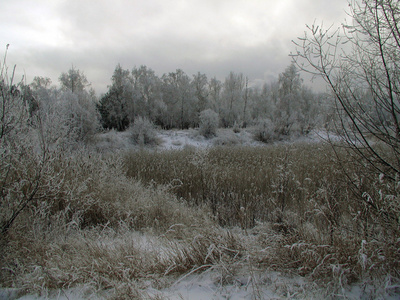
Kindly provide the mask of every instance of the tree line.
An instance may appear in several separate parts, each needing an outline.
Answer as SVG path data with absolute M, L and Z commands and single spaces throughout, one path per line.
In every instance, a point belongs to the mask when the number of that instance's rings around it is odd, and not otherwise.
M 181 69 L 159 76 L 150 68 L 146 66 L 135 67 L 131 70 L 125 69 L 119 64 L 115 67 L 107 92 L 98 98 L 83 72 L 73 67 L 59 76 L 60 88 L 55 87 L 49 78 L 35 76 L 31 84 L 22 87 L 22 92 L 29 103 L 31 113 L 40 113 L 44 121 L 54 125 L 54 119 L 62 120 L 59 130 L 83 142 L 87 137 L 102 128 L 123 131 L 134 124 L 138 118 L 145 119 L 163 129 L 184 129 L 200 127 L 203 118 L 210 114 L 217 117 L 218 127 L 246 127 L 250 125 L 262 124 L 279 135 L 288 135 L 295 131 L 301 134 L 306 134 L 315 127 L 325 125 L 331 116 L 326 94 L 317 94 L 304 84 L 297 67 L 293 64 L 289 65 L 279 76 L 277 81 L 259 86 L 250 86 L 248 78 L 240 73 L 230 72 L 223 82 L 214 77 L 210 79 L 205 75 L 199 72 L 191 77 Z
M 236 126 L 245 127 L 256 122 L 260 119 L 270 119 L 282 134 L 288 134 L 294 126 L 303 133 L 307 133 L 319 123 L 327 120 L 318 120 L 318 114 L 324 115 L 321 105 L 324 97 L 315 93 L 303 84 L 296 66 L 291 63 L 279 77 L 277 82 L 265 84 L 261 87 L 250 87 L 248 78 L 241 74 L 230 72 L 223 82 L 215 78 L 208 79 L 206 75 L 199 72 L 191 78 L 181 69 L 165 74 L 160 79 L 153 70 L 145 66 L 135 67 L 130 71 L 117 64 L 112 77 L 112 82 L 106 94 L 102 96 L 97 106 L 101 117 L 101 122 L 104 128 L 121 130 L 125 130 L 139 116 L 147 118 L 155 124 L 165 129 L 177 128 L 185 129 L 199 126 L 201 111 L 211 110 L 218 114 L 221 127 L 231 127 Z

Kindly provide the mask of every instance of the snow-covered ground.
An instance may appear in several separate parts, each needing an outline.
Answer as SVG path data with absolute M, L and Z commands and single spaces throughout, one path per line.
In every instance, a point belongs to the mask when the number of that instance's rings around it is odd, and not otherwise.
M 160 140 L 160 144 L 158 148 L 166 150 L 178 149 L 182 149 L 186 147 L 190 146 L 198 148 L 205 148 L 210 146 L 210 140 L 205 139 L 203 136 L 196 135 L 196 131 L 184 130 L 172 130 L 168 131 L 158 131 L 158 137 Z
M 198 133 L 197 129 L 181 130 L 158 130 L 157 135 L 158 141 L 157 145 L 145 146 L 147 148 L 157 150 L 179 150 L 187 147 L 204 148 L 215 146 L 236 146 L 240 145 L 255 146 L 266 146 L 266 144 L 255 140 L 251 129 L 243 129 L 236 133 L 231 129 L 218 129 L 217 136 L 210 138 L 206 138 Z M 111 131 L 98 135 L 94 143 L 94 147 L 98 150 L 103 151 L 110 151 L 128 149 L 136 149 L 141 148 L 130 140 L 130 132 L 122 132 Z M 283 143 L 306 142 L 312 143 L 325 141 L 329 138 L 335 138 L 335 136 L 324 131 L 320 130 L 314 130 L 306 136 L 293 136 L 273 143 Z
M 394 291 L 400 286 L 387 286 L 389 282 L 379 284 L 355 284 L 346 287 L 318 286 L 302 277 L 274 271 L 268 271 L 252 270 L 248 268 L 234 276 L 222 276 L 220 270 L 216 271 L 211 266 L 208 270 L 184 275 L 172 282 L 168 288 L 160 289 L 149 288 L 140 292 L 144 299 L 187 300 L 203 300 L 207 299 L 220 300 L 224 299 L 237 300 L 246 299 L 250 300 L 257 299 L 347 299 L 355 300 L 360 299 L 371 299 L 392 300 L 399 299 L 399 294 Z M 48 291 L 47 295 L 23 295 L 19 289 L 0 289 L 0 299 L 15 300 L 60 300 L 107 299 L 113 295 L 113 290 L 95 292 L 88 286 L 78 286 L 73 288 Z
M 213 299 L 217 300 L 222 299 L 238 300 L 243 299 L 316 299 L 384 299 L 391 300 L 400 299 L 398 294 L 390 294 L 390 289 L 385 289 L 384 285 L 379 287 L 366 284 L 355 284 L 347 288 L 341 287 L 328 287 L 318 286 L 300 276 L 286 274 L 274 271 L 254 271 L 250 272 L 247 268 L 245 273 L 230 278 L 229 283 L 222 283 L 221 276 L 211 271 L 185 277 L 175 283 L 169 288 L 161 291 L 149 292 L 151 296 L 160 296 L 170 300 L 192 300 Z
M 217 145 L 262 145 L 262 143 L 255 141 L 252 134 L 248 131 L 244 130 L 236 133 L 231 130 L 233 129 L 219 129 L 216 137 L 206 138 L 198 133 L 197 130 L 191 129 L 193 130 L 182 130 L 158 131 L 158 137 L 160 140 L 160 145 L 158 145 L 158 149 L 167 150 L 173 150 L 182 149 L 186 147 L 206 148 Z
M 161 143 L 156 147 L 163 150 L 182 149 L 186 147 L 206 148 L 218 145 L 234 146 L 236 145 L 259 146 L 265 146 L 266 144 L 255 140 L 253 135 L 250 129 L 243 129 L 239 132 L 235 132 L 231 129 L 218 129 L 217 136 L 208 139 L 198 133 L 197 130 L 191 129 L 193 130 L 181 130 L 159 131 L 158 136 Z M 316 130 L 311 132 L 306 136 L 295 136 L 279 141 L 275 141 L 274 143 L 310 142 L 310 143 L 326 141 L 330 138 L 336 138 L 333 134 L 328 135 L 326 131 Z

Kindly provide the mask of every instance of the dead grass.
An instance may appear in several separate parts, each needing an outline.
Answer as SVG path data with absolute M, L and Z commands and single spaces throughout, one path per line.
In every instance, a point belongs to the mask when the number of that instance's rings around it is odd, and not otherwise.
M 330 158 L 333 154 L 326 146 L 309 146 L 304 144 L 272 147 L 238 147 L 232 148 L 220 147 L 204 150 L 186 149 L 182 151 L 156 152 L 133 152 L 126 157 L 125 162 L 128 176 L 136 178 L 147 184 L 152 182 L 169 186 L 176 195 L 191 203 L 208 205 L 218 219 L 221 225 L 241 225 L 245 227 L 251 227 L 255 225 L 255 221 L 276 221 L 285 210 L 294 210 L 298 214 L 303 215 L 314 208 L 309 202 L 314 199 L 324 197 L 322 189 L 327 187 L 332 181 L 337 187 L 331 189 L 339 190 L 344 183 L 342 175 L 331 163 Z M 346 191 L 342 189 L 341 193 L 345 195 Z
M 360 281 L 372 282 L 377 278 L 390 278 L 394 283 L 399 277 L 400 248 L 396 224 L 385 216 L 377 217 L 383 210 L 375 211 L 353 192 L 335 161 L 329 148 L 323 145 L 296 144 L 257 148 L 241 147 L 229 148 L 219 147 L 206 150 L 187 149 L 179 151 L 152 152 L 148 151 L 129 152 L 123 157 L 116 155 L 84 154 L 53 159 L 47 170 L 51 181 L 45 184 L 35 200 L 16 220 L 6 236 L 1 238 L 1 286 L 22 288 L 28 293 L 49 294 L 52 289 L 67 289 L 77 286 L 85 286 L 87 296 L 99 293 L 110 299 L 150 298 L 147 288 L 161 289 L 192 274 L 212 270 L 220 274 L 220 285 L 233 283 L 236 273 L 245 269 L 251 273 L 254 292 L 260 296 L 262 289 L 256 281 L 256 271 L 271 270 L 296 274 L 327 285 L 326 293 L 340 294 L 347 285 Z M 382 179 L 374 180 L 351 168 L 350 173 L 358 177 L 362 187 L 377 206 L 389 205 L 397 197 L 396 190 Z
M 162 235 L 142 234 L 131 230 L 125 224 L 116 230 L 106 227 L 100 227 L 76 231 L 68 236 L 64 236 L 45 244 L 40 241 L 30 241 L 29 249 L 27 244 L 12 245 L 14 249 L 21 249 L 19 253 L 10 254 L 6 259 L 10 261 L 12 255 L 15 262 L 20 262 L 22 269 L 16 269 L 12 270 L 16 275 L 13 280 L 13 285 L 22 288 L 28 293 L 47 295 L 51 289 L 61 289 L 65 290 L 77 286 L 86 286 L 87 291 L 94 294 L 100 291 L 107 291 L 107 298 L 132 297 L 146 299 L 145 289 L 150 286 L 157 289 L 165 288 L 169 283 L 166 276 L 180 276 L 186 273 L 200 272 L 219 265 L 229 265 L 240 257 L 244 248 L 236 237 L 225 230 L 211 227 L 206 229 L 198 228 L 195 235 L 189 235 L 177 238 L 169 231 Z M 24 262 L 20 261 L 23 251 L 28 258 Z
M 269 248 L 268 254 L 260 258 L 259 262 L 266 265 L 272 265 L 279 269 L 289 269 L 314 279 L 331 280 L 345 285 L 369 276 L 380 276 L 389 273 L 396 277 L 399 277 L 399 267 L 398 236 L 399 230 L 397 221 L 388 217 L 389 206 L 387 202 L 396 198 L 393 193 L 397 193 L 394 188 L 387 190 L 389 182 L 379 183 L 378 178 L 365 174 L 353 164 L 345 164 L 347 175 L 357 178 L 359 185 L 356 191 L 345 175 L 330 146 L 318 144 L 286 144 L 269 147 L 218 147 L 204 150 L 186 149 L 182 151 L 129 153 L 125 159 L 128 176 L 136 178 L 145 183 L 154 183 L 166 185 L 179 197 L 184 199 L 191 205 L 206 205 L 221 226 L 239 226 L 246 231 L 260 224 L 269 224 L 270 234 L 274 240 L 269 239 L 265 246 Z
M 162 187 L 145 188 L 140 182 L 124 176 L 121 162 L 116 156 L 84 155 L 71 158 L 61 158 L 57 161 L 53 161 L 52 173 L 58 173 L 48 185 L 52 184 L 58 190 L 49 189 L 48 195 L 44 189 L 23 213 L 19 215 L 6 235 L 1 236 L 1 282 L 3 286 L 17 285 L 36 291 L 54 288 L 64 288 L 77 284 L 93 284 L 97 288 L 108 288 L 111 284 L 123 280 L 125 275 L 130 279 L 143 277 L 142 269 L 148 274 L 154 271 L 147 264 L 151 265 L 155 268 L 160 266 L 149 251 L 143 259 L 140 247 L 136 247 L 134 238 L 129 239 L 126 235 L 131 232 L 145 232 L 150 235 L 161 235 L 176 240 L 186 239 L 198 234 L 197 228 L 203 227 L 212 228 L 212 222 L 201 209 L 193 210 Z M 122 263 L 129 256 L 135 261 L 133 266 L 129 261 Z M 111 272 L 110 266 L 118 269 Z M 139 262 L 144 259 L 145 267 Z M 110 238 L 111 231 L 114 235 Z

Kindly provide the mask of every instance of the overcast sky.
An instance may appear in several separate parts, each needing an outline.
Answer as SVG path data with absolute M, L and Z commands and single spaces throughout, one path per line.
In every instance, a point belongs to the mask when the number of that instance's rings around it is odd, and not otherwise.
M 198 72 L 204 73 L 210 78 L 215 76 L 222 81 L 232 71 L 246 75 L 253 82 L 264 80 L 268 82 L 275 79 L 290 63 L 289 52 L 296 50 L 292 42 L 302 35 L 306 29 L 305 24 L 319 23 L 340 25 L 346 17 L 347 0 L 64 0 L 0 0 L 0 55 L 4 55 L 6 44 L 10 44 L 8 55 L 8 66 L 16 64 L 19 76 L 25 72 L 29 84 L 35 76 L 51 77 L 53 83 L 58 84 L 58 76 L 73 66 L 83 71 L 98 93 L 105 92 L 116 65 L 120 63 L 123 68 L 131 70 L 134 66 L 147 65 L 159 75 L 181 69 L 191 76 Z

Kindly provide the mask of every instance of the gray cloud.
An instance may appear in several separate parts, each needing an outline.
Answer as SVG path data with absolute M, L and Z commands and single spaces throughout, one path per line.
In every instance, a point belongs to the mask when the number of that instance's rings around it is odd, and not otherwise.
M 113 0 L 73 0 L 65 1 L 43 0 L 14 0 L 3 3 L 0 13 L 0 42 L 4 45 L 11 43 L 8 60 L 10 64 L 17 63 L 19 72 L 26 72 L 28 83 L 36 75 L 50 77 L 55 84 L 60 73 L 67 70 L 72 64 L 84 72 L 97 92 L 104 92 L 110 82 L 110 78 L 117 63 L 121 63 L 124 68 L 145 65 L 155 70 L 158 75 L 180 68 L 190 76 L 198 71 L 223 79 L 230 71 L 241 72 L 254 81 L 274 79 L 290 62 L 289 53 L 295 49 L 291 41 L 305 32 L 305 24 L 323 21 L 328 25 L 334 22 L 338 24 L 344 20 L 347 0 L 278 0 L 174 0 L 170 1 L 156 0 Z

